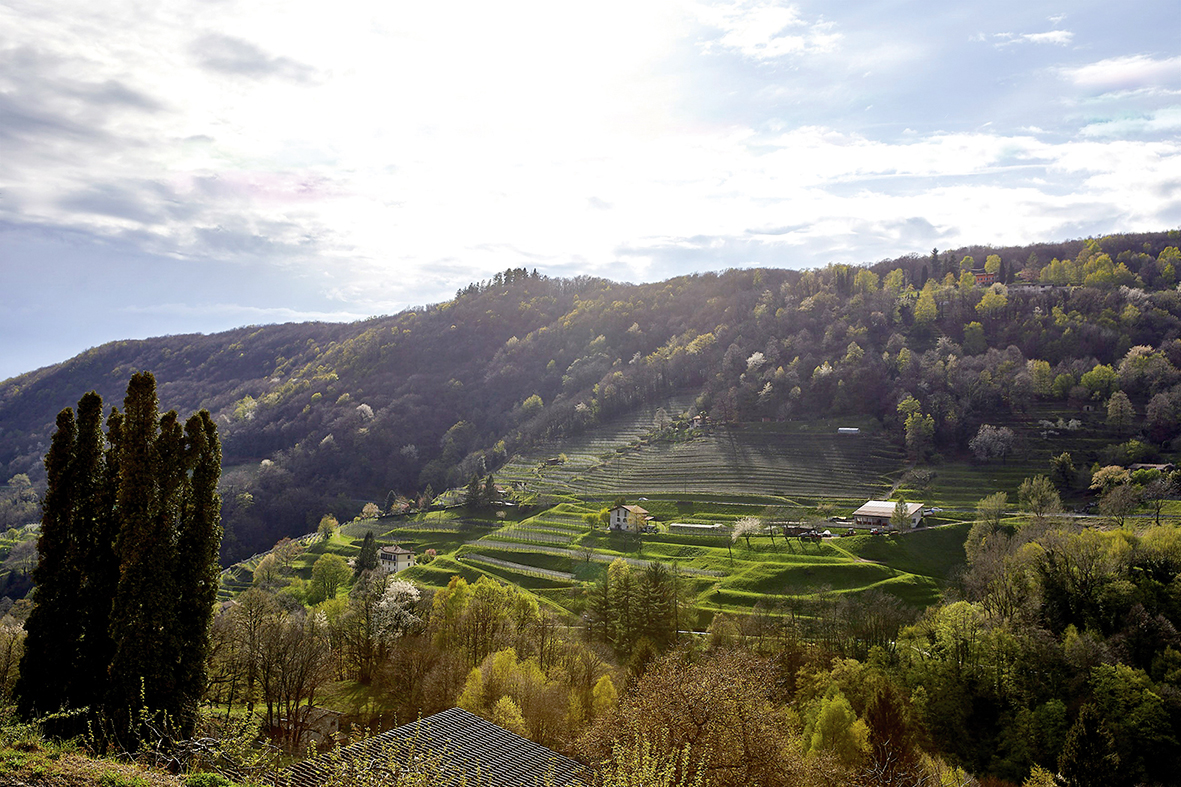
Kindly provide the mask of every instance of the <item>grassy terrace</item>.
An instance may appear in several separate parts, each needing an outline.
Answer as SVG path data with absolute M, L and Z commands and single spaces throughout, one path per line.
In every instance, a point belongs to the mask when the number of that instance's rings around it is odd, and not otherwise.
M 588 434 L 515 457 L 495 475 L 498 482 L 549 503 L 472 511 L 456 508 L 408 517 L 389 517 L 348 523 L 331 542 L 313 544 L 293 564 L 290 575 L 307 582 L 315 559 L 326 550 L 352 558 L 366 532 L 373 532 L 382 544 L 397 543 L 422 553 L 433 548 L 440 556 L 434 563 L 407 570 L 406 576 L 426 587 L 443 587 L 456 573 L 472 580 L 486 574 L 530 589 L 546 602 L 579 612 L 586 583 L 595 581 L 616 556 L 638 565 L 655 559 L 678 568 L 707 618 L 713 611 L 749 612 L 757 602 L 800 601 L 821 594 L 859 594 L 876 588 L 919 608 L 936 601 L 948 576 L 963 563 L 963 542 L 977 502 L 994 491 L 1006 491 L 1015 506 L 1020 481 L 1048 470 L 1048 457 L 1068 449 L 1079 468 L 1088 468 L 1107 446 L 1122 439 L 1107 428 L 1102 415 L 1043 405 L 1005 424 L 1018 434 L 1018 451 L 1006 463 L 980 463 L 966 456 L 941 457 L 929 466 L 934 478 L 921 490 L 901 485 L 895 494 L 946 510 L 928 519 L 929 527 L 898 537 L 853 536 L 812 543 L 763 536 L 730 544 L 726 534 L 669 532 L 668 523 L 729 524 L 744 516 L 762 514 L 769 504 L 814 516 L 819 503 L 844 516 L 869 497 L 881 497 L 904 478 L 907 463 L 899 446 L 873 421 L 746 424 L 739 428 L 682 434 L 679 442 L 653 440 L 653 408 L 619 419 Z M 592 528 L 583 521 L 619 496 L 645 507 L 661 525 L 659 532 L 639 537 Z M 223 598 L 250 586 L 253 561 L 223 574 Z M 674 416 L 692 403 L 671 399 L 664 408 Z M 837 426 L 858 426 L 859 436 L 837 435 Z M 1061 429 L 1056 423 L 1076 418 L 1081 427 Z M 1181 503 L 1170 503 L 1164 514 L 1181 515 Z

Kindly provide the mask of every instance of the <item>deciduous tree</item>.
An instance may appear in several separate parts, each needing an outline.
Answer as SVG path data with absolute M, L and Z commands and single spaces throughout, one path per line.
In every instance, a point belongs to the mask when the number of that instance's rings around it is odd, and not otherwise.
M 1116 391 L 1109 398 L 1107 404 L 1107 423 L 1121 434 L 1125 434 L 1130 430 L 1136 415 L 1135 410 L 1128 397 L 1123 391 Z
M 316 560 L 312 568 L 312 589 L 309 601 L 314 604 L 336 596 L 338 590 L 349 578 L 351 573 L 344 559 L 338 555 L 331 553 L 325 553 Z
M 1021 509 L 1031 514 L 1035 520 L 1042 520 L 1047 516 L 1062 511 L 1062 504 L 1058 491 L 1047 476 L 1041 475 L 1031 478 L 1026 478 L 1020 486 L 1018 493 L 1019 504 Z

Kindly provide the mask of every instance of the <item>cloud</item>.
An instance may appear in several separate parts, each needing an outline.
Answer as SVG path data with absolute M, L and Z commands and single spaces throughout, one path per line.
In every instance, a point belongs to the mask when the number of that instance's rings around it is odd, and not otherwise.
M 325 311 L 303 310 L 285 307 L 261 307 L 256 305 L 224 302 L 210 303 L 172 302 L 147 305 L 125 305 L 119 311 L 129 314 L 142 315 L 165 315 L 171 318 L 184 318 L 207 317 L 214 318 L 219 323 L 233 326 L 248 324 L 265 324 L 300 321 L 345 322 L 360 320 L 373 316 L 371 313 L 354 311 Z
M 1050 44 L 1064 46 L 1073 42 L 1074 32 L 1063 30 L 1053 30 L 1039 33 L 1015 34 L 1009 32 L 993 34 L 994 46 L 1003 47 L 1019 44 Z M 976 41 L 986 41 L 985 36 L 977 34 L 970 39 Z
M 1141 54 L 1106 59 L 1081 66 L 1059 68 L 1058 72 L 1063 78 L 1082 88 L 1097 92 L 1134 91 L 1149 88 L 1173 87 L 1181 84 L 1181 56 L 1164 59 L 1158 59 Z
M 1072 42 L 1073 38 L 1073 32 L 1062 30 L 1054 30 L 1041 33 L 1027 34 L 1022 34 L 1021 39 L 1029 43 L 1042 44 L 1066 45 Z
M 961 243 L 1010 242 L 1176 226 L 1181 170 L 1174 91 L 1181 90 L 1181 57 L 1135 53 L 1171 52 L 1166 26 L 1112 26 L 1113 13 L 1085 8 L 1064 21 L 1003 4 L 986 47 L 964 46 L 971 21 L 945 2 L 902 14 L 891 4 L 823 5 L 807 0 L 603 0 L 593 8 L 534 0 L 497 4 L 340 4 L 328 15 L 312 0 L 209 4 L 193 0 L 150 6 L 88 0 L 57 0 L 51 5 L 0 3 L 0 184 L 0 222 L 62 236 L 56 242 L 2 239 L 6 282 L 21 271 L 0 311 L 75 316 L 101 328 L 78 330 L 87 339 L 203 329 L 201 311 L 252 322 L 308 315 L 384 313 L 448 297 L 467 283 L 522 264 L 551 275 L 601 275 L 633 282 L 728 265 L 811 266 L 835 259 L 861 261 Z M 71 296 L 49 306 L 37 297 L 68 281 Z M 121 282 L 120 299 L 94 297 L 105 281 Z
M 197 61 L 203 68 L 226 75 L 258 78 L 275 76 L 301 82 L 308 81 L 314 72 L 311 67 L 286 57 L 276 57 L 269 55 L 253 42 L 222 34 L 208 34 L 193 42 L 191 50 Z
M 721 38 L 705 43 L 705 51 L 730 50 L 735 51 L 748 58 L 763 61 L 794 55 L 833 52 L 843 36 L 834 30 L 834 25 L 821 19 L 812 21 L 804 19 L 796 6 L 770 0 L 739 0 L 725 5 L 701 5 L 698 11 L 699 20 L 722 32 Z
M 104 184 L 91 187 L 79 193 L 70 195 L 60 201 L 62 208 L 80 213 L 122 219 L 139 224 L 152 225 L 160 221 L 162 216 L 158 209 L 158 200 L 148 199 L 141 192 L 111 184 Z
M 1162 134 L 1171 134 L 1181 130 L 1181 106 L 1173 106 L 1141 116 L 1118 118 L 1090 123 L 1081 129 L 1080 134 L 1091 138 L 1118 138 Z

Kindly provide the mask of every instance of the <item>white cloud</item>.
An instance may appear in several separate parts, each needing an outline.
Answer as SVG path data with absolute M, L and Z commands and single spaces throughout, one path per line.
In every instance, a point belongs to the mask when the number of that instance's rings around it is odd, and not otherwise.
M 1118 118 L 1090 123 L 1079 132 L 1085 137 L 1120 138 L 1135 136 L 1173 133 L 1181 129 L 1181 107 L 1175 106 L 1162 109 L 1143 116 Z
M 791 55 L 832 52 L 836 49 L 842 37 L 831 22 L 804 19 L 795 5 L 768 0 L 739 0 L 733 3 L 698 6 L 698 19 L 722 32 L 722 37 L 705 45 L 707 50 L 730 49 L 755 60 L 771 60 Z
M 1040 33 L 1028 34 L 1021 35 L 1021 39 L 1030 43 L 1040 44 L 1044 43 L 1047 44 L 1066 45 L 1072 42 L 1073 38 L 1073 33 L 1065 30 L 1054 30 Z
M 1060 75 L 1082 88 L 1101 92 L 1126 91 L 1181 85 L 1181 56 L 1164 59 L 1158 59 L 1141 54 L 1106 59 L 1082 66 L 1059 68 Z
M 814 265 L 836 258 L 863 261 L 939 244 L 1028 241 L 1155 227 L 1180 206 L 1170 183 L 1181 180 L 1175 109 L 1160 105 L 1165 90 L 1181 88 L 1181 59 L 1132 55 L 1048 71 L 1045 58 L 1067 56 L 1057 47 L 1094 39 L 1083 14 L 1071 14 L 1072 31 L 981 36 L 984 41 L 1055 45 L 1022 50 L 963 47 L 962 19 L 942 4 L 903 17 L 890 8 L 843 9 L 759 0 L 609 0 L 588 4 L 527 0 L 333 6 L 300 0 L 208 4 L 189 0 L 148 7 L 128 1 L 12 0 L 0 5 L 0 184 L 0 225 L 70 233 L 78 242 L 140 252 L 228 283 L 249 270 L 250 290 L 269 294 L 238 307 L 208 290 L 186 308 L 173 292 L 136 291 L 141 316 L 182 315 L 189 331 L 206 315 L 221 328 L 234 320 L 339 319 L 437 300 L 500 269 L 524 265 L 555 275 L 593 273 L 634 280 L 740 264 Z M 1101 92 L 1080 122 L 1078 93 Z M 996 29 L 1028 29 L 1000 13 Z
M 1064 30 L 1053 30 L 1040 33 L 1017 34 L 1008 32 L 994 34 L 993 38 L 997 47 L 1003 47 L 1021 43 L 1042 44 L 1051 44 L 1063 46 L 1070 44 L 1073 40 L 1073 32 Z M 979 41 L 986 40 L 982 35 L 973 36 L 970 40 Z

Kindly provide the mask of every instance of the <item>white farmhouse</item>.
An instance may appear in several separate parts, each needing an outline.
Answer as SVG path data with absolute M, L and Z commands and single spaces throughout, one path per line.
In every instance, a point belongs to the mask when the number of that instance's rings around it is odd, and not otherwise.
M 415 565 L 415 558 L 413 550 L 406 549 L 397 545 L 382 546 L 379 552 L 380 566 L 388 573 L 394 573 Z
M 626 530 L 634 532 L 639 532 L 651 518 L 649 512 L 641 507 L 632 505 L 623 505 L 611 509 L 609 516 L 609 530 Z

